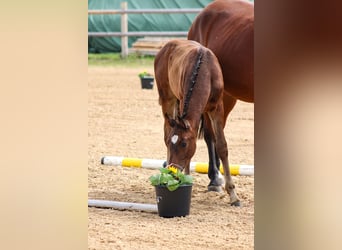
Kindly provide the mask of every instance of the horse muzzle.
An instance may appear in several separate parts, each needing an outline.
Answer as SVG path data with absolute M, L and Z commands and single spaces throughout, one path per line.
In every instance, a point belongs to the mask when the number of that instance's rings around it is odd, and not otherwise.
M 184 169 L 184 167 L 178 164 L 172 163 L 169 164 L 165 167 L 171 167 L 171 166 L 176 168 L 180 170 L 182 172 Z

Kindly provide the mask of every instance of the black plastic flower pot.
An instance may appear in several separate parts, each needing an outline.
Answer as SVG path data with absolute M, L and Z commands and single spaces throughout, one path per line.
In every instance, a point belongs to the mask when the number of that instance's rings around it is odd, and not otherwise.
M 189 215 L 190 211 L 192 185 L 184 185 L 179 187 L 173 191 L 169 191 L 166 186 L 155 186 L 158 211 L 159 216 L 167 218 L 178 217 Z
M 144 89 L 152 89 L 154 84 L 154 78 L 152 77 L 144 77 L 140 78 L 141 80 L 141 87 Z

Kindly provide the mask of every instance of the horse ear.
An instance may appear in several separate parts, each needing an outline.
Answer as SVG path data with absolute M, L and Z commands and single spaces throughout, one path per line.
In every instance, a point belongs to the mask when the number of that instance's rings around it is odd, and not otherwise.
M 178 120 L 180 124 L 185 129 L 189 129 L 190 128 L 190 124 L 189 121 L 179 116 L 178 115 Z
M 183 124 L 185 129 L 190 129 L 190 125 L 189 121 L 185 119 L 181 119 L 181 120 Z
M 176 121 L 170 116 L 169 116 L 166 112 L 164 116 L 165 118 L 168 122 L 171 127 L 174 127 L 176 125 Z

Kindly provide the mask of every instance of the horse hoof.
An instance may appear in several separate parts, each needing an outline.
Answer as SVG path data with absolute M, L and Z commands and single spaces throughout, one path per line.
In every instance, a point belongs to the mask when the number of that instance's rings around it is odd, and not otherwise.
M 219 192 L 223 192 L 222 186 L 218 186 L 210 185 L 208 187 L 208 191 Z
M 232 201 L 231 206 L 241 207 L 241 204 L 239 200 L 233 202 Z

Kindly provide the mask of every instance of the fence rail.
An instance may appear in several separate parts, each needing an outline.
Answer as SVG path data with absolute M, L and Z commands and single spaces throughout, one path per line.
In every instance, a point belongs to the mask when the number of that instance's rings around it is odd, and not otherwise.
M 109 14 L 121 14 L 121 32 L 88 32 L 88 37 L 121 37 L 121 56 L 124 58 L 128 56 L 128 36 L 159 36 L 164 37 L 183 36 L 187 36 L 188 31 L 176 31 L 154 32 L 145 31 L 137 32 L 128 32 L 128 14 L 138 14 L 147 13 L 162 14 L 171 13 L 175 14 L 190 13 L 198 13 L 203 9 L 197 8 L 192 9 L 188 8 L 184 9 L 127 9 L 127 2 L 121 2 L 121 10 L 88 10 L 88 15 Z
M 88 14 L 135 14 L 150 13 L 148 14 L 156 13 L 160 14 L 171 13 L 177 14 L 177 13 L 181 14 L 182 13 L 197 13 L 201 11 L 203 9 L 199 8 L 184 8 L 182 9 L 132 9 L 122 10 L 124 9 L 118 10 L 88 10 Z
M 143 32 L 125 32 L 127 33 L 121 32 L 88 32 L 88 36 L 99 37 L 109 37 L 128 36 L 170 36 L 170 37 L 175 36 L 187 36 L 188 31 L 177 31 L 171 32 L 173 31 L 165 32 L 147 32 L 141 31 Z

